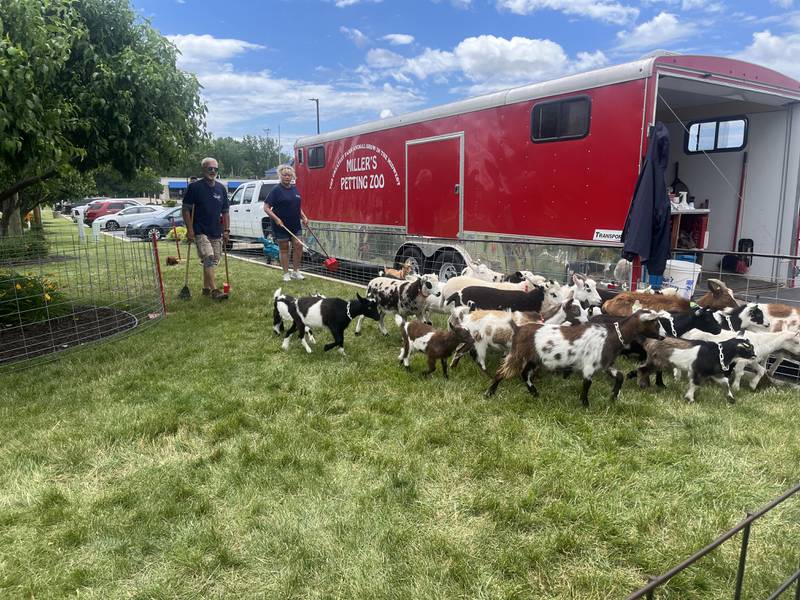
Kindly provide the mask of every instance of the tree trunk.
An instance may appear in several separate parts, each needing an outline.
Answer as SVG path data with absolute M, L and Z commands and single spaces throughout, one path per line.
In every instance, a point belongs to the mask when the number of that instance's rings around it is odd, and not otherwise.
M 11 236 L 22 236 L 22 226 L 19 208 L 19 195 L 15 193 L 12 197 L 4 201 L 0 204 L 3 214 L 0 220 L 0 236 L 4 237 Z

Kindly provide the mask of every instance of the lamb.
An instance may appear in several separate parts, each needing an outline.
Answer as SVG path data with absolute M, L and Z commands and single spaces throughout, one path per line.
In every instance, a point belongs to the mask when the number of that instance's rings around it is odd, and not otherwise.
M 405 263 L 401 267 L 401 269 L 386 268 L 378 273 L 378 276 L 383 276 L 403 280 L 413 273 L 413 265 L 410 259 L 407 259 Z
M 738 359 L 752 359 L 755 355 L 752 343 L 747 339 L 736 337 L 719 343 L 699 340 L 687 340 L 679 338 L 668 338 L 658 342 L 646 340 L 644 344 L 647 354 L 647 361 L 634 372 L 629 373 L 629 377 L 639 375 L 641 387 L 643 379 L 652 371 L 672 367 L 688 373 L 690 382 L 684 398 L 689 402 L 694 402 L 696 386 L 700 385 L 703 379 L 710 378 L 726 388 L 728 402 L 732 405 L 735 401 L 727 375 Z
M 580 398 L 584 407 L 589 407 L 588 394 L 594 374 L 599 370 L 605 370 L 614 380 L 612 400 L 618 397 L 624 377 L 613 365 L 621 350 L 635 340 L 642 338 L 664 339 L 665 332 L 658 319 L 659 314 L 649 311 L 638 311 L 619 323 L 610 324 L 590 323 L 568 326 L 530 324 L 519 327 L 512 323 L 514 333 L 511 350 L 496 373 L 492 383 L 486 392 L 487 397 L 493 395 L 501 381 L 520 374 L 532 395 L 539 395 L 533 383 L 533 377 L 539 366 L 552 371 L 580 371 L 583 376 L 583 387 Z
M 441 362 L 444 379 L 448 379 L 447 366 L 447 359 L 457 350 L 463 354 L 472 350 L 474 343 L 471 335 L 467 330 L 451 323 L 449 332 L 438 330 L 433 327 L 418 320 L 406 321 L 401 316 L 396 314 L 395 321 L 400 328 L 403 341 L 403 345 L 398 358 L 406 369 L 410 368 L 409 360 L 411 353 L 415 350 L 426 354 L 428 363 L 428 370 L 423 375 L 429 375 L 435 371 L 437 360 Z
M 356 293 L 356 299 L 348 301 L 340 298 L 327 298 L 316 296 L 300 297 L 295 300 L 293 310 L 289 303 L 276 296 L 276 305 L 281 304 L 285 305 L 286 312 L 293 317 L 294 325 L 285 335 L 282 346 L 284 350 L 288 350 L 291 335 L 295 329 L 299 330 L 298 335 L 306 352 L 311 353 L 311 349 L 306 342 L 305 331 L 326 327 L 331 331 L 334 341 L 325 345 L 323 350 L 328 351 L 338 346 L 340 352 L 345 355 L 344 344 L 344 331 L 355 317 L 365 316 L 378 321 L 380 315 L 377 303 L 373 298 L 364 298 Z M 283 307 L 275 310 L 283 311 Z
M 603 304 L 603 309 L 605 313 L 616 316 L 629 316 L 634 310 L 634 305 L 637 301 L 642 308 L 654 310 L 665 310 L 669 312 L 687 312 L 690 308 L 690 301 L 676 295 L 652 294 L 637 292 L 622 292 Z M 708 279 L 709 291 L 696 302 L 701 306 L 716 309 L 735 308 L 740 305 L 734 297 L 732 292 L 722 281 L 715 279 Z
M 506 280 L 505 275 L 489 268 L 488 266 L 478 261 L 473 263 L 469 263 L 462 271 L 460 275 L 483 280 L 489 282 L 502 282 Z

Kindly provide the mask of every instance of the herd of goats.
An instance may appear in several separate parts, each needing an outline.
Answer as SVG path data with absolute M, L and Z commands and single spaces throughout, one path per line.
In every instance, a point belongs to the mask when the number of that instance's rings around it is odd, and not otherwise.
M 637 355 L 642 363 L 627 378 L 637 378 L 640 387 L 650 386 L 650 374 L 655 373 L 657 386 L 663 387 L 662 370 L 671 368 L 677 381 L 686 372 L 689 383 L 684 399 L 693 403 L 697 385 L 709 378 L 725 388 L 731 404 L 745 372 L 754 391 L 766 374 L 771 379 L 783 358 L 800 359 L 800 307 L 771 303 L 743 303 L 721 280 L 707 279 L 708 292 L 693 303 L 673 293 L 623 292 L 603 302 L 593 279 L 574 273 L 568 286 L 524 270 L 506 276 L 480 264 L 471 264 L 458 276 L 441 283 L 435 275 L 416 275 L 404 270 L 387 269 L 368 283 L 366 295 L 350 300 L 314 295 L 294 298 L 277 290 L 274 294 L 274 331 L 284 333 L 284 322 L 290 323 L 284 334 L 283 348 L 288 350 L 291 336 L 296 333 L 306 351 L 310 353 L 314 329 L 328 328 L 334 338 L 323 350 L 338 348 L 344 354 L 344 331 L 355 318 L 355 334 L 359 336 L 364 317 L 376 320 L 383 336 L 388 334 L 383 317 L 393 312 L 403 340 L 398 360 L 408 369 L 410 356 L 415 350 L 427 355 L 427 375 L 434 372 L 439 361 L 445 378 L 449 367 L 453 368 L 468 353 L 492 382 L 485 394 L 492 395 L 503 380 L 519 375 L 531 393 L 537 395 L 534 377 L 539 369 L 567 374 L 578 371 L 584 379 L 580 399 L 585 407 L 594 373 L 604 370 L 613 380 L 612 400 L 617 398 L 625 377 L 613 364 L 620 354 Z M 490 349 L 506 355 L 493 377 L 486 369 L 486 355 Z M 434 328 L 429 319 L 431 313 L 449 314 L 447 330 Z M 768 372 L 768 358 L 775 358 Z

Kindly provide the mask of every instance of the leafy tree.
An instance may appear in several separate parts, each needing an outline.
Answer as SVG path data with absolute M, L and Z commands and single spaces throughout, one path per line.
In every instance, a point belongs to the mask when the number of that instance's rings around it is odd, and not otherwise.
M 205 106 L 201 103 L 197 78 L 176 68 L 176 48 L 148 24 L 137 20 L 128 0 L 1 0 L 0 5 L 0 199 L 4 214 L 0 232 L 4 231 L 9 215 L 20 207 L 19 192 L 37 183 L 57 176 L 70 167 L 83 174 L 108 163 L 126 178 L 145 167 L 160 168 L 176 161 L 203 136 Z
M 158 175 L 151 168 L 146 168 L 129 177 L 125 177 L 118 171 L 109 165 L 100 168 L 93 173 L 94 183 L 94 194 L 112 197 L 138 197 L 159 195 L 163 189 Z

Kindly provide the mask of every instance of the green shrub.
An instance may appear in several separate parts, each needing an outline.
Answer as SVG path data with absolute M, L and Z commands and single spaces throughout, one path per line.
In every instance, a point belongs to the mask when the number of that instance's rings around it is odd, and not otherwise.
M 71 308 L 64 295 L 58 291 L 56 283 L 44 277 L 32 276 L 22 274 L 10 269 L 0 268 L 0 324 L 16 325 L 40 321 L 52 317 L 61 316 L 70 312 Z
M 42 258 L 47 256 L 49 252 L 49 244 L 41 229 L 37 227 L 27 231 L 24 231 L 22 236 L 12 236 L 0 238 L 0 263 L 15 262 Z
M 173 207 L 177 205 L 177 201 L 173 199 L 167 199 L 169 200 L 165 200 L 163 204 L 166 207 Z
M 177 226 L 174 231 L 170 229 L 167 235 L 167 239 L 174 240 L 176 234 L 179 241 L 185 240 L 186 236 L 186 228 L 182 226 Z

